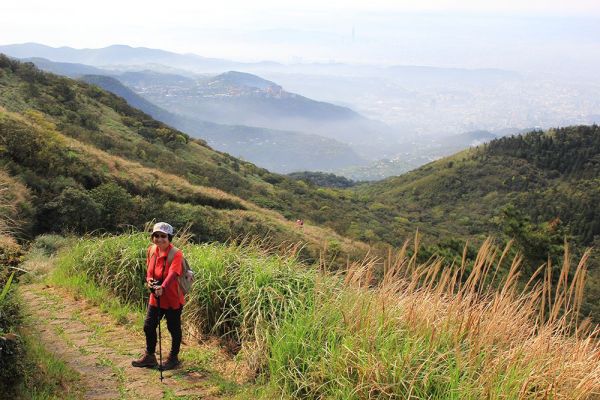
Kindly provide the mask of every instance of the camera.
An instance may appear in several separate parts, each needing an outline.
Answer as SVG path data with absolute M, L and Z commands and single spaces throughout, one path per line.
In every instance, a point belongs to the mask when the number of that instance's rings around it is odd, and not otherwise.
M 156 289 L 161 286 L 161 282 L 160 280 L 152 279 L 148 282 L 148 287 L 151 292 L 152 293 L 154 294 Z

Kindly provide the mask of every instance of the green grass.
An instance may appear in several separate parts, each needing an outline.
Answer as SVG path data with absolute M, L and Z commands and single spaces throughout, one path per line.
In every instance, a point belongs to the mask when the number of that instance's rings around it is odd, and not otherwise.
M 186 372 L 208 372 L 212 370 L 211 365 L 215 358 L 215 353 L 207 350 L 202 350 L 195 348 L 185 347 L 181 352 L 180 357 L 183 362 L 184 368 L 182 369 Z
M 26 319 L 24 325 L 20 330 L 25 346 L 26 364 L 25 375 L 21 384 L 17 389 L 18 394 L 17 398 L 36 400 L 59 400 L 80 399 L 83 393 L 80 384 L 80 377 L 78 373 L 67 366 L 65 362 L 61 360 L 48 351 L 40 341 L 34 329 L 31 328 L 31 321 Z
M 222 394 L 239 398 L 272 398 L 275 392 L 279 398 L 317 399 L 421 399 L 538 398 L 549 390 L 555 392 L 554 399 L 599 392 L 600 386 L 591 378 L 598 367 L 585 356 L 598 351 L 597 343 L 586 338 L 590 332 L 582 331 L 576 339 L 569 334 L 575 327 L 584 275 L 579 267 L 572 275 L 574 280 L 568 282 L 566 273 L 559 287 L 522 288 L 515 278 L 520 260 L 515 258 L 501 285 L 486 276 L 506 267 L 503 254 L 507 254 L 486 241 L 464 277 L 465 265 L 452 268 L 435 258 L 419 265 L 416 250 L 410 251 L 405 247 L 388 261 L 378 283 L 374 279 L 375 262 L 353 265 L 343 277 L 324 274 L 299 263 L 296 259 L 265 252 L 258 246 L 211 244 L 182 246 L 197 277 L 185 307 L 184 319 L 195 331 L 239 342 L 242 349 L 237 359 L 258 374 L 259 386 L 240 386 L 211 372 L 212 354 L 200 352 L 185 353 L 195 371 L 204 372 Z M 131 289 L 144 280 L 146 235 L 134 233 L 117 237 L 85 238 L 57 258 L 57 276 L 85 295 L 111 294 L 120 307 L 133 307 L 139 311 L 146 295 Z M 548 310 L 554 310 L 554 317 L 548 317 Z M 540 318 L 543 308 L 547 317 Z M 546 304 L 540 308 L 542 297 Z M 554 305 L 546 303 L 550 297 Z

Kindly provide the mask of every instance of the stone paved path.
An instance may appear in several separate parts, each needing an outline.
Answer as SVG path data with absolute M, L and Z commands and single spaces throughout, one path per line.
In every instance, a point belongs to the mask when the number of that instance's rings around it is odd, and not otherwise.
M 80 374 L 82 383 L 85 387 L 84 399 L 143 399 L 147 400 L 167 398 L 200 399 L 221 399 L 225 397 L 215 380 L 208 377 L 214 373 L 191 367 L 184 362 L 183 367 L 177 370 L 164 372 L 164 381 L 160 382 L 158 370 L 134 368 L 130 366 L 131 360 L 139 356 L 144 347 L 144 338 L 141 332 L 137 334 L 125 326 L 116 324 L 112 318 L 84 300 L 75 298 L 70 294 L 60 289 L 41 284 L 21 285 L 20 289 L 25 305 L 25 310 L 46 348 Z M 163 352 L 169 348 L 168 334 L 163 321 Z

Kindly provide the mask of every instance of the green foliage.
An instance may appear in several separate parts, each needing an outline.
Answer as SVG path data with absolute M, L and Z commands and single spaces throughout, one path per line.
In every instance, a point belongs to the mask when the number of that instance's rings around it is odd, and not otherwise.
M 388 281 L 377 286 L 371 286 L 369 265 L 349 271 L 344 281 L 337 276 L 318 274 L 291 258 L 266 253 L 257 246 L 210 244 L 182 246 L 197 277 L 184 310 L 184 319 L 196 331 L 242 342 L 241 356 L 290 398 L 315 399 L 414 398 L 518 398 L 525 391 L 533 397 L 543 396 L 549 387 L 562 395 L 590 393 L 597 385 L 590 376 L 597 365 L 585 355 L 598 348 L 594 341 L 563 336 L 565 320 L 545 322 L 539 319 L 536 304 L 544 290 L 516 295 L 513 279 L 496 293 L 485 274 L 495 274 L 494 264 L 500 263 L 498 251 L 487 243 L 479 252 L 480 265 L 466 272 L 465 280 L 448 285 L 448 278 L 465 268 L 442 266 L 423 280 L 421 275 L 430 270 L 430 265 L 417 265 L 416 256 L 398 254 L 397 266 L 390 265 Z M 145 233 L 98 239 L 83 239 L 72 249 L 60 253 L 58 269 L 63 277 L 86 275 L 114 295 L 105 298 L 119 298 L 142 307 L 144 294 L 130 289 L 144 280 L 143 262 L 148 238 Z M 561 366 L 561 371 L 569 370 L 569 376 L 556 376 L 555 362 L 574 358 L 579 348 L 580 359 Z M 572 382 L 586 381 L 573 390 Z
M 40 211 L 39 221 L 43 231 L 56 232 L 72 231 L 79 232 L 88 232 L 98 228 L 101 216 L 101 207 L 88 192 L 88 191 L 74 187 L 66 187 L 58 196 L 55 200 L 47 203 Z
M 192 247 L 188 251 L 188 257 L 196 261 L 197 279 L 189 299 L 188 315 L 198 326 L 202 332 L 231 337 L 235 340 L 255 340 L 262 342 L 269 331 L 274 328 L 285 315 L 310 300 L 314 282 L 314 272 L 303 270 L 293 258 L 265 254 L 252 247 L 204 245 Z
M 23 380 L 26 370 L 26 366 L 24 360 L 25 353 L 23 341 L 20 337 L 13 335 L 8 339 L 4 336 L 0 335 L 0 398 L 14 398 L 18 386 Z
M 59 235 L 51 234 L 39 235 L 31 244 L 30 252 L 37 250 L 41 250 L 45 255 L 49 256 L 54 255 L 62 248 L 69 244 L 73 239 Z
M 149 236 L 145 234 L 134 234 L 115 237 L 108 237 L 94 240 L 90 239 L 81 239 L 71 248 L 66 251 L 61 252 L 57 262 L 58 266 L 57 274 L 78 276 L 82 276 L 87 280 L 109 291 L 111 296 L 115 296 L 125 303 L 130 303 L 143 308 L 147 304 L 148 294 L 145 285 L 146 267 L 145 263 L 146 257 L 146 249 L 150 245 Z
M 466 365 L 459 365 L 458 354 L 452 351 L 450 342 L 442 338 L 438 340 L 429 335 L 419 335 L 402 326 L 390 321 L 394 315 L 393 309 L 386 315 L 381 309 L 372 309 L 373 303 L 361 293 L 342 291 L 337 293 L 329 293 L 297 314 L 291 315 L 270 339 L 269 346 L 271 350 L 269 367 L 272 378 L 286 393 L 296 398 L 316 399 L 320 398 L 343 399 L 383 398 L 393 399 L 414 398 L 477 398 L 477 392 L 482 394 L 482 388 L 476 388 L 473 383 L 478 372 L 467 369 Z M 516 396 L 520 388 L 503 386 L 496 389 L 503 395 L 509 397 Z M 358 325 L 352 325 L 357 319 Z
M 4 286 L 1 292 L 0 293 L 0 306 L 1 308 L 2 304 L 6 298 L 10 289 L 15 273 L 13 271 L 7 280 L 4 284 Z
M 436 252 L 452 259 L 461 258 L 461 250 L 449 252 L 448 238 L 478 243 L 488 235 L 498 236 L 504 241 L 515 239 L 517 248 L 524 254 L 528 267 L 522 275 L 525 282 L 537 267 L 550 258 L 555 264 L 566 239 L 575 250 L 575 255 L 579 256 L 600 237 L 600 128 L 595 125 L 569 127 L 499 139 L 479 148 L 467 150 L 450 157 L 429 164 L 402 176 L 367 185 L 357 186 L 353 191 L 390 216 L 399 216 L 389 221 L 388 235 L 356 220 L 353 234 L 365 235 L 368 228 L 377 236 L 397 246 L 412 232 L 418 229 L 428 237 L 424 254 L 431 255 Z M 600 276 L 600 252 L 596 249 L 592 254 L 590 262 L 590 276 Z M 598 302 L 597 297 L 586 294 L 586 306 L 582 308 L 590 311 Z M 372 208 L 373 214 L 381 223 L 387 218 Z M 590 282 L 588 292 L 594 291 L 594 284 Z M 396 238 L 389 238 L 389 233 L 395 234 Z
M 14 333 L 21 323 L 23 318 L 18 300 L 15 296 L 14 290 L 12 290 L 12 283 L 16 272 L 9 272 L 6 266 L 0 264 L 0 287 L 2 290 L 0 293 L 0 397 L 4 398 L 8 398 L 13 395 L 16 387 L 23 378 L 25 373 L 24 354 L 24 346 L 20 337 Z
M 290 310 L 299 307 L 311 293 L 314 282 L 314 273 L 301 268 L 294 258 L 266 254 L 257 246 L 215 245 L 182 246 L 196 278 L 191 291 L 187 297 L 189 306 L 185 306 L 186 319 L 194 324 L 199 331 L 229 337 L 237 341 L 244 339 L 264 339 L 265 332 Z M 144 285 L 146 272 L 146 249 L 150 244 L 148 234 L 131 234 L 99 239 L 82 239 L 76 245 L 61 253 L 57 261 L 58 267 L 55 276 L 82 276 L 109 292 L 123 302 L 132 304 L 142 309 L 147 305 L 148 293 Z M 255 338 L 256 332 L 263 332 L 261 338 Z
M 499 220 L 499 224 L 505 232 L 508 237 L 514 238 L 516 244 L 525 256 L 528 262 L 527 264 L 534 268 L 544 263 L 549 259 L 556 265 L 564 253 L 564 244 L 568 238 L 567 233 L 560 223 L 558 219 L 545 224 L 533 224 L 528 217 L 511 205 L 509 205 L 501 210 L 502 213 Z M 534 271 L 528 271 L 528 275 L 532 275 Z
M 289 177 L 296 180 L 301 180 L 318 186 L 336 188 L 348 188 L 356 185 L 356 183 L 342 176 L 338 176 L 334 174 L 329 173 L 305 171 L 303 172 L 296 172 L 288 174 Z
M 105 227 L 112 231 L 115 227 L 130 224 L 134 217 L 135 208 L 132 196 L 122 187 L 113 182 L 107 182 L 93 189 L 90 194 L 94 202 L 100 206 L 100 214 L 102 221 L 98 226 Z

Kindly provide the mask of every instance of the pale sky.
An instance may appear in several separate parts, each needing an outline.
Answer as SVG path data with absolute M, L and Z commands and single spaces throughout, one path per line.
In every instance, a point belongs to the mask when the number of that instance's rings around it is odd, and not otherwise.
M 115 1 L 90 2 L 57 0 L 18 0 L 0 4 L 0 44 L 35 42 L 57 47 L 94 48 L 117 44 L 158 48 L 182 53 L 190 52 L 205 56 L 249 61 L 270 60 L 285 62 L 333 61 L 363 63 L 428 65 L 527 69 L 545 65 L 560 56 L 563 63 L 594 68 L 597 61 L 600 66 L 600 0 L 588 0 L 401 0 L 307 0 L 295 2 L 264 0 L 181 1 L 177 0 Z

